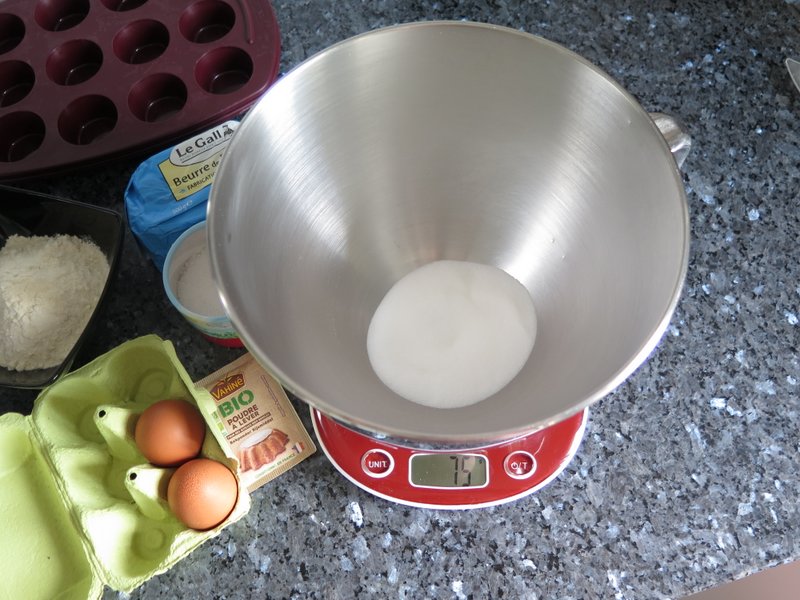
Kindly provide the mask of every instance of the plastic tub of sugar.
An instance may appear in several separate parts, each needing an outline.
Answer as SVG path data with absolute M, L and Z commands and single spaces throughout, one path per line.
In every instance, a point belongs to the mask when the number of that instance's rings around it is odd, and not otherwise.
M 168 251 L 162 273 L 164 288 L 169 300 L 188 322 L 201 332 L 203 336 L 215 343 L 230 347 L 239 347 L 243 345 L 226 313 L 211 273 L 211 269 L 206 232 L 206 223 L 203 221 L 192 226 L 179 236 Z

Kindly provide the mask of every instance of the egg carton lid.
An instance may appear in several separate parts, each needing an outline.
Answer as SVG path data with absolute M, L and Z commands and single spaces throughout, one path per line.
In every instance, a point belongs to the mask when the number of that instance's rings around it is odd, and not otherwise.
M 78 533 L 71 520 L 68 508 L 60 499 L 56 485 L 43 454 L 34 441 L 30 418 L 17 413 L 0 414 L 0 525 L 5 533 L 0 539 L 0 552 L 4 556 L 9 576 L 0 581 L 0 594 L 4 597 L 53 597 L 60 591 L 65 599 L 80 598 L 100 598 L 104 584 L 92 571 L 90 563 L 84 553 Z
M 86 526 L 85 506 L 81 506 L 81 497 L 95 497 L 99 486 L 106 486 L 114 468 L 98 468 L 96 464 L 82 466 L 79 481 L 68 481 L 64 471 L 65 461 L 58 456 L 59 448 L 45 434 L 65 418 L 69 430 L 86 431 L 103 394 L 126 388 L 115 381 L 107 381 L 108 387 L 90 384 L 81 387 L 80 378 L 95 379 L 103 376 L 105 367 L 120 353 L 133 351 L 154 357 L 175 376 L 171 389 L 183 387 L 199 407 L 198 397 L 208 392 L 195 386 L 179 361 L 171 343 L 153 335 L 148 335 L 124 343 L 45 388 L 36 399 L 31 416 L 14 413 L 0 414 L 0 530 L 0 550 L 8 576 L 0 580 L 0 597 L 52 598 L 57 596 L 63 600 L 100 598 L 106 585 L 117 591 L 130 592 L 150 578 L 167 570 L 201 544 L 247 514 L 251 498 L 239 481 L 238 499 L 232 513 L 222 524 L 208 531 L 193 531 L 182 526 L 172 514 L 165 515 L 166 531 L 179 531 L 175 538 L 156 548 L 146 569 L 132 572 L 122 554 L 138 544 L 134 538 L 146 530 L 147 516 L 139 514 L 135 500 L 116 497 L 118 508 L 128 516 L 135 514 L 132 527 L 128 527 L 115 540 L 115 532 L 108 529 L 90 531 Z M 216 438 L 208 429 L 202 454 L 222 461 L 236 474 L 237 460 L 221 448 Z M 85 410 L 75 410 L 65 405 L 77 394 L 95 395 Z M 94 506 L 91 511 L 106 519 L 116 510 L 113 502 L 105 506 Z M 74 456 L 86 449 L 67 445 L 59 450 Z M 96 449 L 102 446 L 94 439 L 85 444 Z M 120 404 L 134 404 L 134 398 L 120 399 Z

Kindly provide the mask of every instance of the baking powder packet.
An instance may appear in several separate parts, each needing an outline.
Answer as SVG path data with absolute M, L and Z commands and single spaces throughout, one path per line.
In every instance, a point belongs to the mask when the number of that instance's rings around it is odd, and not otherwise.
M 287 471 L 316 451 L 314 444 L 282 387 L 250 354 L 246 353 L 228 365 L 200 380 L 196 384 L 209 391 L 215 406 L 204 412 L 212 417 L 213 423 L 209 423 L 222 445 L 227 444 L 231 452 L 239 460 L 239 477 L 250 492 Z

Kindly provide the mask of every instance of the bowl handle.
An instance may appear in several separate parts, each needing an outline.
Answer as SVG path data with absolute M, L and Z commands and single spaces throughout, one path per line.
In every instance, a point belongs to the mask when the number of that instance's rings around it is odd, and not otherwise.
M 679 168 L 682 166 L 691 149 L 692 141 L 683 124 L 679 122 L 677 118 L 671 116 L 663 113 L 653 112 L 649 115 L 658 128 L 665 139 L 670 149 Z

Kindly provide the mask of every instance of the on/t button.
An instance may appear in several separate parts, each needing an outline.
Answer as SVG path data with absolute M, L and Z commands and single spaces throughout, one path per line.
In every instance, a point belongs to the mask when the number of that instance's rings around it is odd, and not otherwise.
M 392 471 L 394 467 L 394 458 L 387 452 L 380 449 L 373 449 L 368 451 L 362 456 L 361 465 L 364 472 L 371 477 L 376 478 L 382 478 L 388 476 Z
M 506 456 L 503 464 L 506 472 L 509 476 L 515 479 L 525 479 L 531 476 L 535 471 L 537 466 L 535 457 L 531 454 L 525 451 L 516 451 Z

